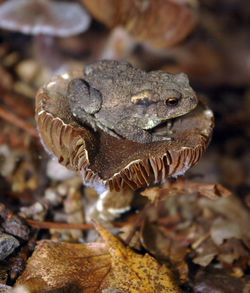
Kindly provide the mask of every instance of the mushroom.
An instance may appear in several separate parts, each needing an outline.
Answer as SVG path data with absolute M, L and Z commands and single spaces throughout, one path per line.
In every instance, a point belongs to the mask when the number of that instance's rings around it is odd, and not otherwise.
M 41 138 L 48 151 L 57 157 L 59 162 L 68 168 L 82 174 L 84 183 L 91 185 L 97 188 L 102 187 L 117 191 L 123 190 L 124 188 L 129 187 L 134 190 L 143 187 L 152 183 L 164 181 L 169 176 L 176 177 L 183 174 L 190 168 L 197 163 L 209 142 L 214 124 L 212 111 L 207 107 L 204 101 L 200 100 L 198 105 L 193 111 L 186 115 L 174 119 L 172 126 L 173 136 L 172 141 L 166 140 L 153 142 L 148 144 L 134 142 L 124 138 L 118 138 L 111 136 L 99 129 L 96 132 L 89 130 L 76 122 L 70 110 L 66 96 L 68 84 L 72 79 L 81 77 L 82 72 L 74 72 L 72 73 L 65 73 L 55 77 L 38 91 L 36 98 L 36 119 Z
M 90 22 L 90 17 L 80 5 L 76 3 L 72 3 L 58 2 L 46 0 L 10 0 L 1 5 L 0 6 L 0 27 L 7 30 L 18 31 L 25 34 L 38 35 L 42 34 L 47 35 L 63 37 L 66 37 L 81 33 L 88 29 Z
M 197 1 L 191 1 L 187 0 L 183 1 L 169 0 L 148 0 L 144 1 L 126 0 L 121 1 L 113 0 L 81 0 L 90 13 L 99 21 L 111 28 L 118 26 L 124 27 L 136 40 L 148 43 L 154 47 L 161 48 L 165 48 L 176 44 L 184 39 L 193 29 L 197 20 L 196 11 Z
M 34 52 L 47 63 L 48 67 L 56 70 L 61 64 L 60 55 L 56 49 L 53 37 L 69 37 L 83 32 L 87 30 L 90 24 L 90 16 L 79 3 L 69 3 L 47 0 L 11 0 L 0 5 L 0 28 L 13 31 L 19 32 L 26 34 L 34 35 Z

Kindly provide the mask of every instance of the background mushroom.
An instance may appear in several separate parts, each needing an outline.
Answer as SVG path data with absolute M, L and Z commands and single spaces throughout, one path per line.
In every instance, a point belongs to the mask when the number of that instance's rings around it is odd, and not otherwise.
M 35 51 L 38 51 L 39 58 L 41 55 L 47 64 L 48 63 L 54 69 L 60 66 L 62 62 L 59 57 L 59 54 L 55 47 L 52 37 L 69 37 L 84 32 L 89 28 L 90 22 L 90 17 L 89 15 L 80 4 L 45 0 L 11 0 L 0 5 L 0 28 L 13 31 L 36 36 L 35 41 Z
M 111 136 L 100 130 L 97 132 L 91 132 L 83 127 L 75 121 L 68 105 L 66 94 L 69 81 L 73 78 L 80 77 L 82 73 L 65 73 L 54 78 L 40 89 L 36 98 L 36 119 L 41 138 L 47 150 L 56 156 L 59 162 L 70 169 L 81 173 L 86 184 L 95 186 L 95 188 L 104 190 L 104 187 L 118 191 L 128 187 L 134 190 L 147 185 L 153 182 L 160 182 L 165 180 L 169 176 L 176 177 L 183 174 L 190 168 L 197 163 L 205 149 L 211 137 L 213 126 L 213 114 L 201 100 L 199 104 L 195 110 L 184 116 L 175 119 L 172 130 L 174 138 L 170 141 L 162 141 L 145 144 L 138 143 L 125 139 L 119 139 Z
M 156 48 L 165 48 L 174 45 L 184 39 L 193 29 L 196 23 L 196 1 L 182 1 L 160 0 L 139 1 L 131 0 L 124 0 L 120 1 L 112 0 L 82 0 L 85 6 L 93 16 L 95 18 L 111 28 L 118 26 L 122 26 L 137 40 L 147 43 Z
M 90 17 L 78 3 L 70 3 L 46 0 L 10 0 L 0 6 L 0 27 L 4 29 L 21 32 L 25 34 L 38 35 L 42 34 L 47 35 L 63 37 L 66 37 L 81 33 L 88 29 L 90 22 Z

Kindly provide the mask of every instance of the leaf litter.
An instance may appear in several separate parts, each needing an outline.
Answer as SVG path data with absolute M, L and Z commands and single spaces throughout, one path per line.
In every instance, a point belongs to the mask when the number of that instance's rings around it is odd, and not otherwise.
M 184 181 L 179 180 L 144 190 L 143 197 L 136 194 L 131 211 L 116 222 L 106 224 L 115 236 L 124 231 L 131 240 L 128 245 L 136 249 L 136 259 L 142 262 L 144 257 L 152 267 L 160 267 L 159 263 L 167 265 L 184 292 L 204 293 L 209 292 L 229 293 L 234 292 L 250 293 L 249 270 L 249 193 L 249 156 L 248 131 L 250 94 L 249 87 L 249 67 L 246 61 L 249 55 L 249 26 L 248 22 L 249 4 L 243 1 L 204 1 L 198 12 L 203 20 L 198 29 L 190 39 L 174 48 L 168 48 L 168 57 L 134 44 L 130 52 L 125 52 L 126 59 L 140 67 L 151 69 L 165 69 L 171 72 L 187 72 L 194 87 L 207 97 L 216 117 L 214 136 L 211 145 L 203 158 Z M 115 245 L 101 243 L 98 234 L 90 223 L 81 223 L 97 197 L 96 192 L 83 186 L 79 179 L 69 179 L 70 175 L 62 176 L 57 167 L 51 167 L 38 139 L 33 116 L 34 102 L 34 94 L 39 87 L 50 78 L 52 71 L 48 64 L 55 63 L 51 56 L 59 55 L 64 64 L 57 70 L 67 71 L 69 67 L 82 70 L 83 65 L 99 58 L 104 48 L 107 49 L 105 41 L 112 33 L 98 23 L 98 28 L 95 24 L 86 34 L 67 39 L 57 40 L 54 53 L 45 61 L 32 51 L 33 40 L 29 38 L 2 30 L 0 34 L 0 113 L 0 196 L 4 213 L 0 217 L 0 234 L 4 235 L 1 248 L 13 253 L 5 256 L 0 265 L 0 292 L 10 292 L 18 276 L 22 280 L 34 258 L 44 269 L 44 274 L 54 270 L 54 264 L 65 268 L 70 263 L 70 268 L 59 276 L 69 281 L 64 287 L 62 279 L 58 280 L 58 292 L 79 292 L 77 285 L 72 285 L 73 281 L 80 282 L 81 278 L 88 277 L 85 273 L 87 269 L 80 262 L 85 255 L 79 247 L 86 247 L 91 256 L 87 267 L 101 268 L 98 272 L 105 272 L 112 267 L 110 247 L 114 250 Z M 39 287 L 49 291 L 48 282 L 39 277 L 29 279 L 25 284 L 30 286 L 37 292 L 41 292 Z M 137 211 L 143 209 L 149 198 L 155 202 L 155 206 L 151 205 L 136 227 Z M 124 263 L 124 271 L 130 276 L 125 257 L 128 247 L 123 247 L 115 258 Z M 120 46 L 114 46 L 111 50 L 115 56 L 124 56 Z M 62 258 L 53 260 L 51 252 L 58 249 Z M 112 287 L 102 289 L 104 293 L 123 292 Z M 98 279 L 92 278 L 85 280 L 91 286 L 98 284 Z M 57 282 L 57 271 L 53 277 L 46 276 L 52 282 Z M 84 207 L 84 213 L 74 208 L 78 204 Z M 34 269 L 30 274 L 38 273 L 38 266 L 34 265 Z M 43 263 L 42 255 L 48 255 L 48 261 Z M 83 202 L 78 195 L 84 193 Z M 93 242 L 85 244 L 71 242 Z M 232 191 L 233 197 L 229 192 L 224 186 Z M 92 259 L 97 260 L 96 264 L 92 264 Z M 149 259 L 147 253 L 155 258 Z M 26 224 L 21 218 L 27 219 Z M 218 37 L 218 30 L 222 37 Z
M 79 290 L 78 292 L 154 292 L 167 292 L 176 293 L 180 291 L 175 283 L 171 272 L 165 265 L 161 265 L 151 256 L 147 254 L 143 255 L 136 253 L 129 248 L 125 246 L 114 236 L 100 225 L 96 223 L 96 228 L 106 243 L 73 244 L 67 243 L 61 243 L 45 240 L 40 242 L 37 246 L 32 256 L 28 261 L 27 267 L 21 277 L 18 279 L 17 284 L 22 285 L 28 288 L 30 292 L 34 292 L 33 280 L 40 280 L 38 285 L 36 281 L 34 286 L 39 286 L 40 292 L 47 292 L 64 288 L 68 290 Z

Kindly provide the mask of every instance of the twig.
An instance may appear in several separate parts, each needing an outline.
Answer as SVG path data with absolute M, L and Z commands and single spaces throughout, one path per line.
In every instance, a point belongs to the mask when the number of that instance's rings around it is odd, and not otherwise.
M 14 114 L 7 110 L 1 107 L 0 108 L 0 118 L 1 118 L 13 124 L 17 127 L 22 129 L 27 132 L 31 135 L 36 138 L 39 138 L 37 131 L 34 126 L 31 125 Z
M 43 222 L 35 220 L 27 219 L 25 219 L 25 220 L 29 226 L 33 228 L 44 229 L 69 229 L 88 230 L 93 229 L 95 228 L 93 224 L 73 224 L 57 222 Z M 112 224 L 116 227 L 122 227 L 129 224 L 128 222 L 116 222 Z

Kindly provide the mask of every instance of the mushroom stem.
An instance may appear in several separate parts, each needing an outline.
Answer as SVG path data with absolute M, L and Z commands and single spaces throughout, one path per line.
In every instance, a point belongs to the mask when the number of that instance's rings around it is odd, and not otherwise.
M 47 35 L 40 34 L 36 36 L 34 36 L 33 43 L 33 49 L 35 57 L 42 63 L 44 64 L 54 72 L 58 70 L 61 66 L 63 62 L 61 54 L 58 49 L 56 45 L 55 38 L 51 36 Z
M 113 190 L 113 191 L 106 190 L 101 194 L 100 195 L 93 209 L 90 214 L 90 218 L 94 220 L 102 221 L 103 222 L 107 222 L 112 221 L 117 218 L 122 214 L 130 210 L 130 205 L 132 201 L 134 196 L 134 192 L 131 189 L 127 188 L 128 189 L 124 190 L 118 192 Z

